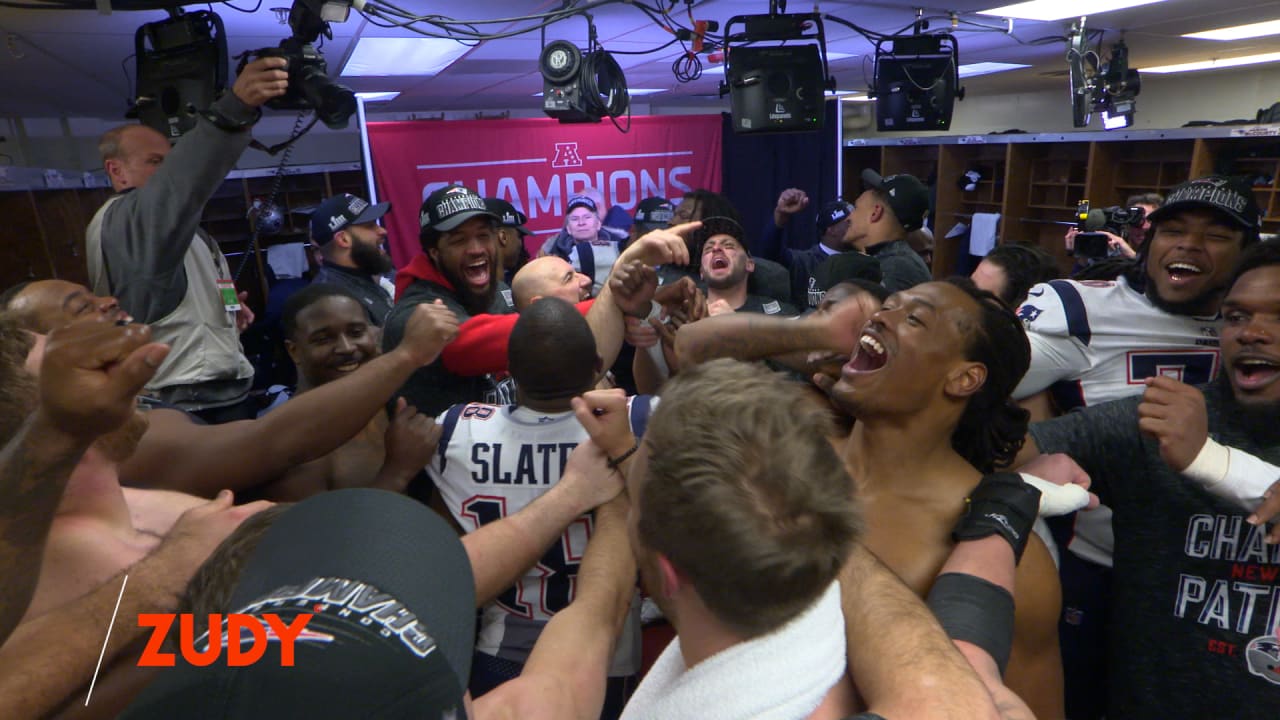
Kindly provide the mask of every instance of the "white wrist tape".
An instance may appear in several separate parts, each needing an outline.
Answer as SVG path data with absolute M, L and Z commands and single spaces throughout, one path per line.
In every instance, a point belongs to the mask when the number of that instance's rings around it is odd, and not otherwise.
M 1280 476 L 1280 468 L 1242 450 L 1221 445 L 1209 437 L 1194 460 L 1181 474 L 1195 481 L 1209 492 L 1231 502 L 1239 504 L 1244 510 L 1251 511 L 1262 501 L 1263 494 Z
M 1087 490 L 1080 485 L 1076 484 L 1059 485 L 1026 472 L 1018 473 L 1025 482 L 1038 489 L 1041 493 L 1039 512 L 1040 517 L 1051 517 L 1068 514 L 1086 508 L 1089 503 L 1089 495 Z

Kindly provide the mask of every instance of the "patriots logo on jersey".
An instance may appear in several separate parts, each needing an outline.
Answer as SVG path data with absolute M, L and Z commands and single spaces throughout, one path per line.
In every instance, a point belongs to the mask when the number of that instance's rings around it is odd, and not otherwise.
M 1019 319 L 1026 323 L 1034 322 L 1043 312 L 1040 308 L 1030 304 L 1023 304 L 1019 309 L 1017 314 Z
M 1246 649 L 1246 656 L 1249 672 L 1274 684 L 1280 685 L 1280 643 L 1275 635 L 1256 637 L 1249 643 Z

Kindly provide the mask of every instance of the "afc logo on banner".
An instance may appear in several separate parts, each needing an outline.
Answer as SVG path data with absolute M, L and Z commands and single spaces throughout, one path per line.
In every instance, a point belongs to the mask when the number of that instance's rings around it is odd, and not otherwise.
M 568 142 L 566 143 L 555 143 L 555 155 L 551 165 L 554 168 L 571 167 L 579 167 L 584 164 L 579 154 L 577 142 Z

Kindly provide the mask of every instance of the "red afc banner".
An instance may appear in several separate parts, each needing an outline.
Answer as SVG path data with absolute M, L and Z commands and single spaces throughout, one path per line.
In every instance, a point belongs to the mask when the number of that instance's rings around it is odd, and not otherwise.
M 486 197 L 500 197 L 529 216 L 528 229 L 537 233 L 528 243 L 537 245 L 562 227 L 567 199 L 590 186 L 604 194 L 607 206 L 619 205 L 631 213 L 641 200 L 655 195 L 677 200 L 688 190 L 703 188 L 718 191 L 721 186 L 721 118 L 717 115 L 633 117 L 630 133 L 621 133 L 611 124 L 561 124 L 551 119 L 387 122 L 367 125 L 379 200 L 392 202 L 393 210 L 387 217 L 391 254 L 398 268 L 420 252 L 418 209 L 427 195 L 443 186 L 460 182 Z

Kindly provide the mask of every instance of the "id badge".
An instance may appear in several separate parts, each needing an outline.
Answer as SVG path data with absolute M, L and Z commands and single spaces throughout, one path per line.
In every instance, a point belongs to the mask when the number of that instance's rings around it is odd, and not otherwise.
M 229 279 L 218 279 L 216 284 L 221 300 L 227 312 L 238 312 L 241 308 L 234 281 Z

